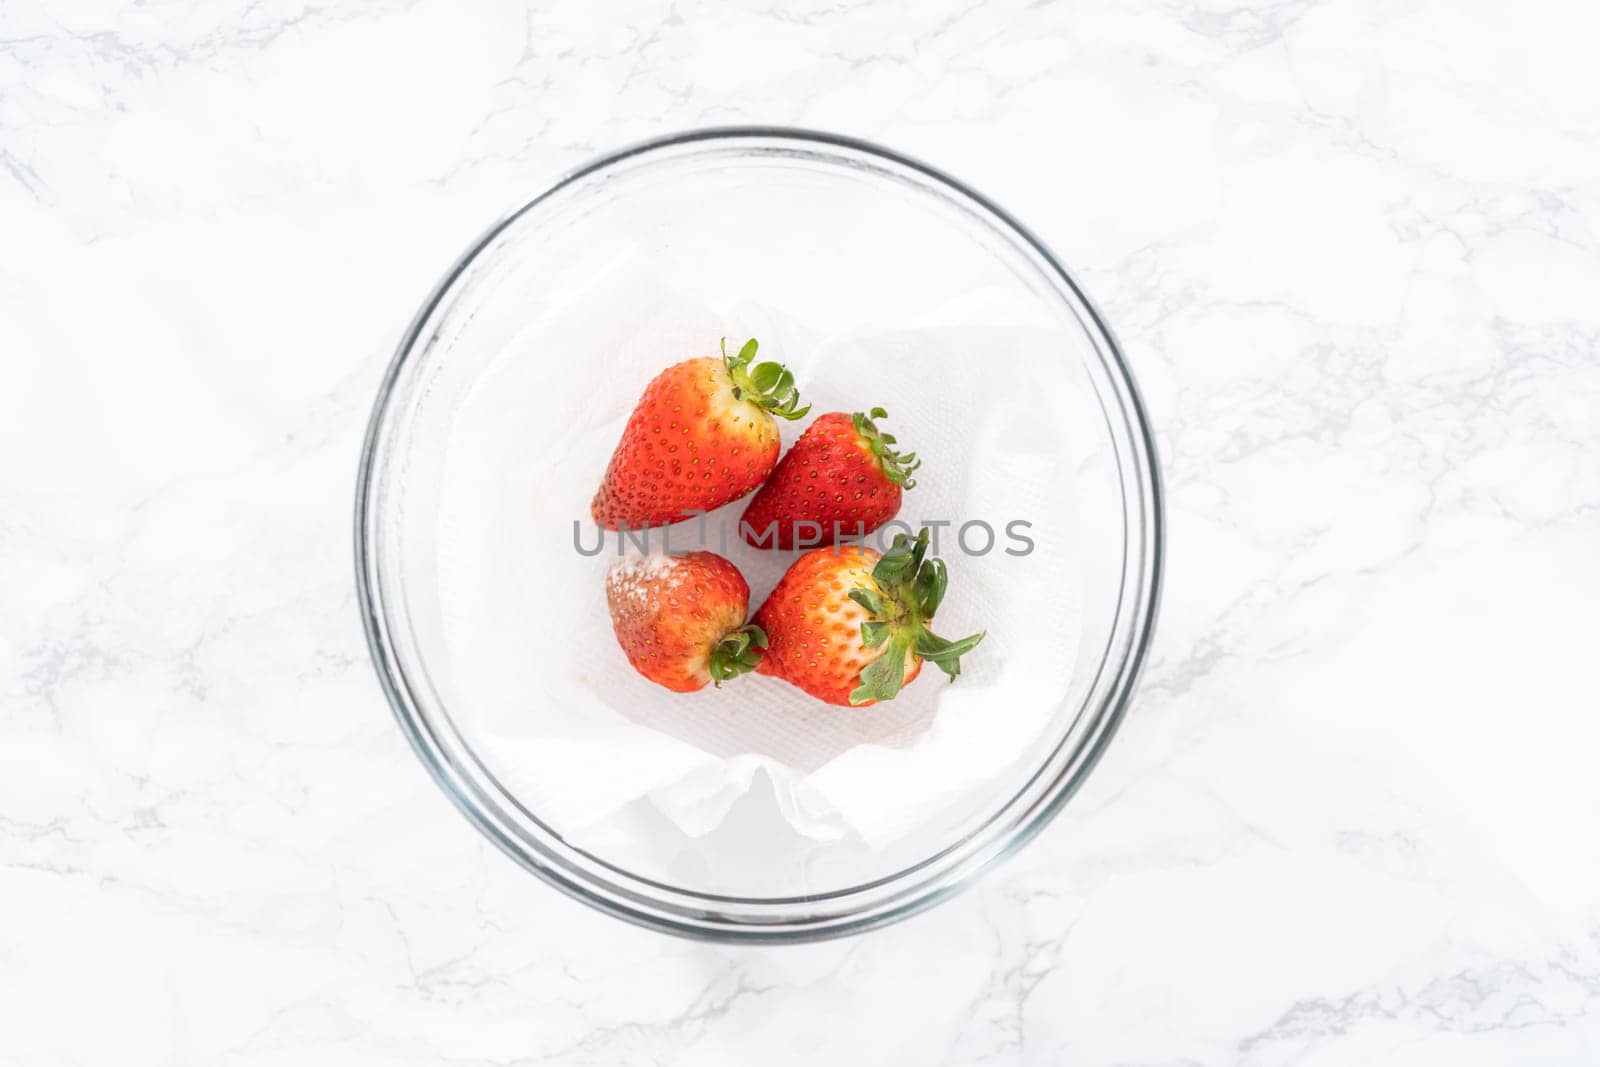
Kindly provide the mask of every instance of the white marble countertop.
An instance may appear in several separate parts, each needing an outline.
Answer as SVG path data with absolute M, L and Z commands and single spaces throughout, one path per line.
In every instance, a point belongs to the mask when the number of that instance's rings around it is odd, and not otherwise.
M 1575 1064 L 1600 1062 L 1600 705 L 1593 668 L 1600 646 L 1600 12 L 1593 4 L 1398 4 L 1358 0 L 778 4 L 764 11 L 703 3 L 519 4 L 6 0 L 0 14 L 0 1063 L 13 1064 L 1139 1064 Z M 437 273 L 489 219 L 595 152 L 675 128 L 738 122 L 798 124 L 873 138 L 952 170 L 1014 210 L 1075 267 L 1122 337 L 1157 422 L 1170 490 L 1170 570 L 1156 651 L 1126 728 L 1085 790 L 1034 844 L 971 891 L 907 923 L 855 940 L 776 950 L 698 945 L 626 927 L 545 888 L 481 840 L 432 785 L 392 724 L 367 659 L 353 598 L 349 526 L 358 437 L 391 346 Z

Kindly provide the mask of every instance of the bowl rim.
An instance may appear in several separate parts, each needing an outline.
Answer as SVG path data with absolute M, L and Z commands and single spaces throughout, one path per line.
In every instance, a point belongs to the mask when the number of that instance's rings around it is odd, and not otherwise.
M 1096 767 L 1125 716 L 1153 640 L 1165 568 L 1165 510 L 1159 456 L 1148 414 L 1120 345 L 1093 301 L 1046 245 L 1022 223 L 978 191 L 932 165 L 867 140 L 828 132 L 787 126 L 735 125 L 697 128 L 642 140 L 596 157 L 563 174 L 536 195 L 498 218 L 458 257 L 430 291 L 403 334 L 380 383 L 363 439 L 356 479 L 354 537 L 357 600 L 370 656 L 382 689 L 399 726 L 430 775 L 467 819 L 517 864 L 576 899 L 607 914 L 650 929 L 700 940 L 739 942 L 814 941 L 860 933 L 910 917 L 958 893 L 1028 843 L 1054 818 Z M 554 195 L 586 177 L 644 154 L 709 141 L 782 141 L 860 153 L 909 170 L 989 214 L 1038 257 L 1051 276 L 1072 294 L 1093 332 L 1126 417 L 1126 429 L 1138 462 L 1135 473 L 1144 519 L 1135 611 L 1129 644 L 1082 749 L 1061 767 L 1049 787 L 1019 814 L 1011 826 L 936 879 L 858 911 L 767 923 L 739 922 L 708 908 L 690 912 L 611 883 L 609 895 L 568 873 L 543 842 L 533 841 L 534 855 L 472 797 L 476 787 L 463 781 L 449 754 L 417 705 L 389 634 L 373 542 L 376 518 L 373 489 L 380 441 L 395 387 L 429 319 L 470 264 L 512 224 Z M 638 882 L 710 902 L 747 900 L 667 887 L 582 853 Z M 815 900 L 845 896 L 893 881 L 928 861 L 835 893 L 794 899 Z M 784 903 L 782 898 L 748 898 L 760 904 Z M 559 839 L 559 833 L 539 822 L 539 826 Z M 990 818 L 972 836 L 995 824 Z

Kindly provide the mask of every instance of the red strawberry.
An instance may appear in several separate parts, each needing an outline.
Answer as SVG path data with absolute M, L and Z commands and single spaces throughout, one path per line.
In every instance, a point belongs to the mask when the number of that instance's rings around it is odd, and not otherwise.
M 701 551 L 679 556 L 653 555 L 618 561 L 606 576 L 606 595 L 616 637 L 631 664 L 646 678 L 676 692 L 696 691 L 710 682 L 717 684 L 754 669 L 766 639 L 762 630 L 745 624 L 749 591 L 745 579 L 731 562 L 713 553 Z
M 787 549 L 832 544 L 843 538 L 863 536 L 881 527 L 899 512 L 903 489 L 915 487 L 911 474 L 920 464 L 914 453 L 894 452 L 895 437 L 880 431 L 873 420 L 887 417 L 883 408 L 874 408 L 867 414 L 827 413 L 816 419 L 795 443 L 745 509 L 740 532 L 752 546 Z
M 745 495 L 764 481 L 778 460 L 779 440 L 774 416 L 789 419 L 801 418 L 810 407 L 799 407 L 791 373 L 777 362 L 750 364 L 758 345 L 752 338 L 736 354 L 692 359 L 671 366 L 651 380 L 631 414 L 590 509 L 595 520 L 608 529 L 665 525 L 720 506 Z
M 942 560 L 924 560 L 929 534 L 925 528 L 914 542 L 898 534 L 888 554 L 855 545 L 814 550 L 797 558 L 752 620 L 765 632 L 768 644 L 756 670 L 782 678 L 826 703 L 861 707 L 892 698 L 919 673 L 924 658 L 932 661 L 954 679 L 960 671 L 959 657 L 977 646 L 984 636 L 982 632 L 951 643 L 927 629 L 945 592 L 948 576 Z

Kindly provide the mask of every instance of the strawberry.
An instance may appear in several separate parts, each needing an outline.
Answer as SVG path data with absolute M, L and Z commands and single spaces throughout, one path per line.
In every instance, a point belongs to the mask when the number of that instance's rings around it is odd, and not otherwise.
M 929 533 L 925 528 L 914 541 L 898 534 L 887 554 L 854 545 L 814 550 L 797 558 L 753 619 L 769 641 L 756 669 L 761 673 L 777 676 L 830 704 L 863 707 L 892 698 L 919 673 L 924 658 L 933 662 L 953 679 L 960 674 L 960 656 L 976 647 L 986 634 L 980 633 L 952 642 L 939 637 L 928 629 L 946 589 L 948 572 L 940 559 L 924 560 Z
M 914 454 L 894 451 L 895 437 L 880 431 L 873 420 L 887 417 L 883 408 L 872 408 L 869 414 L 832 412 L 820 416 L 795 443 L 745 509 L 740 532 L 752 546 L 787 549 L 833 544 L 846 536 L 860 537 L 881 527 L 899 512 L 903 490 L 916 486 L 911 476 L 920 464 Z
M 779 456 L 779 438 L 774 417 L 797 420 L 810 409 L 799 406 L 791 372 L 776 362 L 751 363 L 758 346 L 752 338 L 734 356 L 706 357 L 691 359 L 666 368 L 649 383 L 630 416 L 590 508 L 595 520 L 609 530 L 665 525 L 720 506 L 747 494 L 768 478 Z
M 713 553 L 701 551 L 678 556 L 656 554 L 619 561 L 607 574 L 606 595 L 615 634 L 630 663 L 644 677 L 676 692 L 691 692 L 735 677 L 755 668 L 767 638 L 759 628 L 745 624 L 749 591 L 746 581 L 733 563 Z

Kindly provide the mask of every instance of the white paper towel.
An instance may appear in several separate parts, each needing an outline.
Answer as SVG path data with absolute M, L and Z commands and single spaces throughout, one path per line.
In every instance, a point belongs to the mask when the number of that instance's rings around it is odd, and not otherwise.
M 445 461 L 438 572 L 449 655 L 450 709 L 478 754 L 524 805 L 566 835 L 604 834 L 606 820 L 642 797 L 691 837 L 713 831 L 763 772 L 785 819 L 806 837 L 823 842 L 853 834 L 872 846 L 884 845 L 1005 769 L 1047 729 L 1072 675 L 1078 629 L 1071 458 L 1040 397 L 1060 387 L 1059 336 L 996 293 L 974 292 L 908 328 L 823 333 L 765 307 L 709 308 L 674 292 L 659 270 L 632 261 L 603 265 L 531 334 L 506 347 L 459 406 Z M 617 554 L 614 534 L 599 557 L 583 557 L 574 546 L 573 520 L 581 520 L 583 546 L 596 543 L 587 507 L 627 416 L 648 379 L 672 361 L 713 353 L 723 335 L 733 344 L 755 335 L 763 358 L 787 361 L 814 415 L 782 428 L 786 448 L 817 413 L 887 407 L 884 426 L 925 461 L 899 515 L 906 522 L 950 521 L 939 534 L 951 581 L 936 627 L 947 638 L 988 630 L 953 685 L 931 666 L 894 701 L 863 710 L 830 707 L 773 678 L 750 676 L 691 695 L 673 694 L 638 677 L 614 643 L 602 583 Z M 672 549 L 725 548 L 752 586 L 752 613 L 797 554 L 754 550 L 739 541 L 736 524 L 748 497 L 708 517 L 704 545 L 696 522 L 672 527 Z M 957 525 L 985 520 L 999 537 L 987 555 L 970 555 L 955 543 Z M 1030 522 L 1031 555 L 1007 555 L 1007 523 Z

